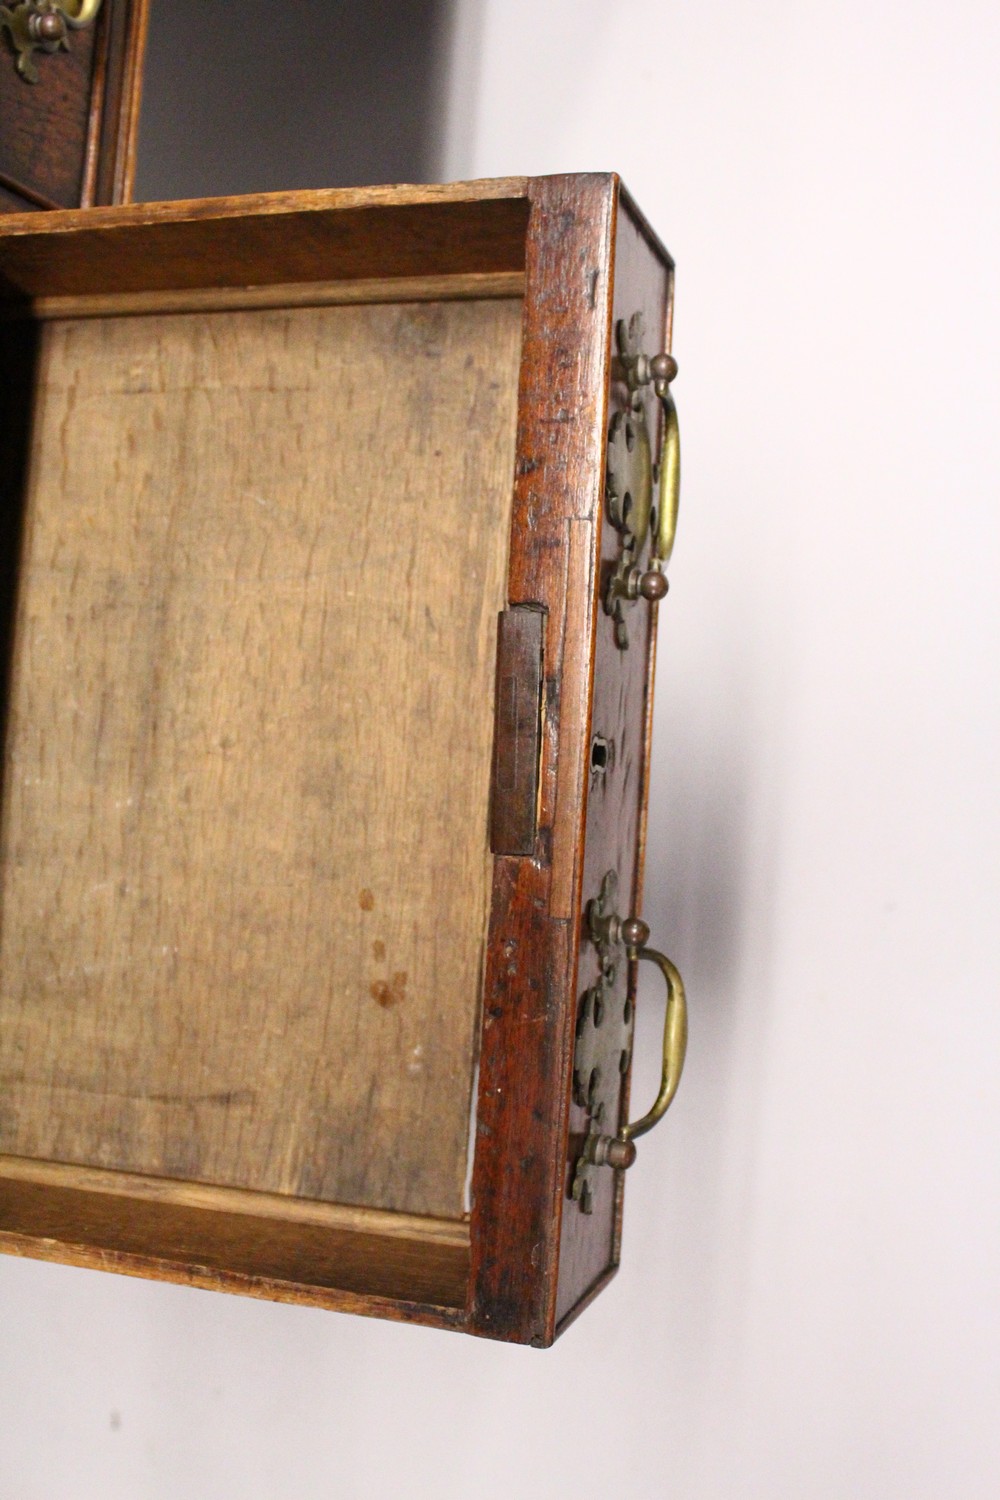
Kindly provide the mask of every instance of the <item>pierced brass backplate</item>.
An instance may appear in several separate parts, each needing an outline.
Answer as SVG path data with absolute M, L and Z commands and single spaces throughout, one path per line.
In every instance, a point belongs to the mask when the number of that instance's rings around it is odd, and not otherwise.
M 607 514 L 611 523 L 621 535 L 621 551 L 606 583 L 603 608 L 613 618 L 616 644 L 623 650 L 629 645 L 625 608 L 641 597 L 653 602 L 666 595 L 668 584 L 663 570 L 672 549 L 679 490 L 679 439 L 675 408 L 668 388 L 678 369 L 671 355 L 661 354 L 649 358 L 642 352 L 643 320 L 638 312 L 627 323 L 621 319 L 616 326 L 616 355 L 612 371 L 617 381 L 628 387 L 628 405 L 613 416 L 609 432 L 606 483 Z M 664 414 L 663 450 L 659 466 L 654 464 L 646 410 L 646 393 L 649 386 L 662 403 Z M 648 569 L 643 571 L 638 562 L 651 531 L 653 538 Z M 654 504 L 654 487 L 659 480 L 659 515 Z
M 612 421 L 609 436 L 607 478 L 607 497 L 609 518 L 637 554 L 642 550 L 648 535 L 653 493 L 653 471 L 651 447 L 644 408 L 632 408 L 616 413 Z
M 618 881 L 615 871 L 606 873 L 598 896 L 587 905 L 587 934 L 599 953 L 599 978 L 582 996 L 578 1013 L 573 1081 L 573 1100 L 588 1113 L 589 1134 L 576 1164 L 571 1193 L 584 1213 L 592 1213 L 594 1174 L 602 1164 L 625 1166 L 629 1162 L 611 1160 L 615 1153 L 601 1155 L 601 1142 L 617 1147 L 618 1143 L 610 1139 L 617 1129 L 616 1111 L 620 1098 L 622 1081 L 630 1065 L 634 1022 L 633 1007 L 626 988 L 626 955 L 621 936 L 621 924 L 616 911 Z M 634 1155 L 634 1148 L 627 1148 L 626 1155 Z
M 631 1049 L 631 1003 L 628 998 L 616 1000 L 607 982 L 602 979 L 597 985 L 586 991 L 581 1001 L 578 1018 L 573 1091 L 576 1103 L 585 1108 L 597 1123 L 603 1123 L 613 1104 L 620 1078 L 628 1071 Z
M 26 82 L 37 83 L 39 76 L 33 57 L 35 51 L 50 53 L 69 50 L 68 31 L 87 28 L 93 25 L 101 8 L 102 0 L 24 0 L 14 6 L 0 5 L 0 28 L 7 31 L 15 50 L 17 72 Z

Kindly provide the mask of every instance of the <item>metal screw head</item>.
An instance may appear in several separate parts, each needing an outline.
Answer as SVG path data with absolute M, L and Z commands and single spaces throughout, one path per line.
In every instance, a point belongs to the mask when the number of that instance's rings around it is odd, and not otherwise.
M 644 947 L 648 941 L 650 934 L 650 928 L 645 922 L 636 917 L 630 917 L 621 923 L 621 935 L 623 940 L 628 948 L 637 948 Z

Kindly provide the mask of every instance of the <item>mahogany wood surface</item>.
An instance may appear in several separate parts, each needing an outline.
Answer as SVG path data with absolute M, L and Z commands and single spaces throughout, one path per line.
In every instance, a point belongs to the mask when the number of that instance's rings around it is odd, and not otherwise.
M 255 286 L 322 281 L 519 271 L 523 269 L 528 208 L 523 178 L 485 184 L 452 184 L 440 187 L 340 189 L 100 209 L 82 219 L 72 212 L 0 218 L 0 289 L 13 298 Z
M 59 1162 L 0 1155 L 0 1179 L 128 1199 L 202 1210 L 213 1210 L 376 1236 L 468 1248 L 471 1239 L 468 1218 L 454 1220 L 324 1202 L 318 1200 L 112 1170 L 97 1169 Z M 127 1201 L 122 1204 L 123 1213 L 128 1211 Z
M 587 802 L 582 906 L 598 895 L 605 872 L 613 869 L 619 878 L 618 909 L 620 917 L 642 914 L 642 860 L 648 779 L 647 713 L 658 607 L 639 600 L 626 613 L 629 647 L 622 651 L 615 642 L 613 622 L 599 602 L 596 617 L 593 688 L 588 739 Z M 560 1247 L 557 1313 L 560 1327 L 565 1326 L 590 1287 L 600 1284 L 618 1262 L 618 1225 L 627 1175 L 605 1168 L 590 1174 L 594 1186 L 592 1214 L 586 1216 L 568 1196 L 575 1162 L 588 1126 L 586 1112 L 571 1100 L 571 1131 L 565 1183 L 566 1196 Z M 658 245 L 650 243 L 624 195 L 619 201 L 616 222 L 613 325 L 641 312 L 645 328 L 644 349 L 650 354 L 669 348 L 667 321 L 670 287 Z M 620 551 L 621 539 L 605 515 L 599 540 L 601 593 Z M 582 934 L 577 985 L 579 995 L 598 979 L 597 953 L 592 943 Z M 615 1005 L 634 1004 L 635 978 L 624 965 L 612 994 Z M 608 746 L 608 765 L 596 776 L 588 764 L 593 736 L 600 736 Z M 649 393 L 645 402 L 650 432 L 657 435 L 661 425 L 658 401 Z M 627 390 L 613 382 L 609 415 L 627 405 Z M 627 1114 L 628 1081 L 607 1126 L 617 1128 L 619 1111 Z
M 33 320 L 105 317 L 178 312 L 214 312 L 249 308 L 323 306 L 353 303 L 404 303 L 422 301 L 524 297 L 524 273 L 515 271 L 437 275 L 287 283 L 245 287 L 231 287 L 33 298 L 29 306 Z M 18 317 L 23 314 L 23 306 L 16 305 Z
M 0 1251 L 144 1275 L 288 1301 L 393 1315 L 389 1302 L 400 1304 L 394 1315 L 441 1323 L 454 1323 L 465 1299 L 469 1249 L 461 1245 L 336 1229 L 244 1213 L 200 1209 L 152 1200 L 129 1200 L 124 1210 L 122 1196 L 0 1178 Z
M 21 214 L 41 209 L 55 209 L 59 206 L 45 195 L 25 188 L 20 184 L 0 173 L 0 212 Z
M 531 858 L 497 857 L 486 974 L 473 1195 L 473 1327 L 479 1333 L 541 1345 L 552 1342 L 556 1321 L 556 1290 L 568 1127 L 568 1095 L 575 1025 L 576 901 L 582 867 L 581 757 L 588 714 L 596 577 L 595 538 L 599 532 L 603 498 L 616 180 L 578 176 L 535 180 L 531 185 L 509 595 L 511 605 L 533 605 L 546 611 L 541 788 L 536 848 Z M 565 899 L 553 913 L 553 871 L 564 860 Z
M 39 76 L 38 83 L 29 84 L 16 73 L 14 49 L 5 30 L 0 38 L 0 212 L 22 212 L 30 206 L 65 208 L 127 201 L 131 194 L 149 0 L 106 0 L 93 28 L 70 32 L 69 51 L 35 55 Z
M 639 903 L 648 761 L 652 627 L 645 603 L 630 611 L 631 647 L 623 660 L 601 608 L 602 565 L 618 543 L 603 519 L 607 424 L 616 392 L 609 392 L 613 317 L 646 307 L 649 352 L 668 310 L 671 262 L 612 177 L 596 175 L 417 188 L 356 190 L 8 217 L 0 222 L 0 279 L 22 316 L 0 323 L 0 365 L 16 393 L 0 457 L 8 602 L 22 593 L 17 561 L 26 432 L 33 416 L 41 318 L 53 318 L 63 298 L 81 298 L 76 329 L 95 316 L 106 333 L 116 319 L 133 322 L 142 341 L 180 296 L 263 299 L 257 318 L 287 284 L 290 304 L 340 311 L 331 283 L 372 288 L 372 302 L 390 302 L 397 279 L 455 277 L 456 296 L 468 298 L 478 276 L 523 288 L 513 499 L 505 606 L 532 614 L 541 627 L 542 677 L 537 827 L 531 852 L 494 857 L 482 997 L 482 1031 L 468 1243 L 441 1243 L 439 1237 L 367 1224 L 307 1223 L 309 1184 L 294 1187 L 287 1219 L 268 1184 L 268 1214 L 220 1197 L 194 1201 L 144 1190 L 124 1171 L 114 1192 L 107 1183 L 0 1173 L 0 1249 L 240 1291 L 417 1320 L 510 1340 L 546 1346 L 605 1283 L 617 1263 L 621 1198 L 610 1169 L 592 1215 L 582 1215 L 567 1194 L 583 1118 L 570 1101 L 577 1003 L 593 960 L 580 932 L 582 908 L 606 867 L 616 864 L 622 884 L 621 910 Z M 588 757 L 594 732 L 615 741 L 615 769 L 602 789 L 591 788 Z M 254 1249 L 257 1219 L 271 1224 Z M 475 464 L 465 485 L 476 494 Z
M 498 623 L 490 846 L 494 854 L 533 855 L 536 836 L 539 788 L 544 614 L 531 606 L 519 606 L 502 611 Z
M 647 779 L 647 698 L 653 622 L 644 605 L 632 610 L 630 652 L 619 652 L 600 602 L 606 561 L 616 554 L 619 538 L 604 518 L 604 474 L 613 316 L 643 309 L 652 341 L 663 335 L 670 258 L 618 198 L 616 179 L 546 179 L 532 185 L 510 586 L 511 601 L 541 603 L 547 610 L 542 790 L 538 840 L 532 860 L 497 860 L 484 1008 L 473 1222 L 474 1330 L 546 1345 L 606 1280 L 616 1265 L 621 1182 L 607 1170 L 592 1215 L 582 1215 L 568 1193 L 585 1117 L 570 1100 L 578 995 L 593 978 L 593 953 L 587 942 L 577 975 L 581 911 L 612 865 L 622 877 L 622 903 L 638 902 Z M 586 824 L 591 732 L 618 738 L 617 768 L 595 801 Z
M 108 39 L 103 65 L 103 98 L 99 106 L 96 99 L 92 99 L 81 206 L 128 204 L 133 197 L 146 47 L 152 0 L 109 0 Z

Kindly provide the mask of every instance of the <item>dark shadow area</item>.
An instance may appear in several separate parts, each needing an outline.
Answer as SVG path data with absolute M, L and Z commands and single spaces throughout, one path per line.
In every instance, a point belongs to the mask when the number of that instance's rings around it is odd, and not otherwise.
M 0 746 L 5 746 L 19 577 L 27 475 L 39 353 L 40 325 L 26 314 L 23 318 L 11 315 L 0 320 L 0 386 L 5 392 L 4 420 L 0 427 Z
M 342 0 L 246 0 L 238 6 L 195 0 L 159 0 L 153 5 L 145 79 L 135 194 L 137 201 L 396 182 L 435 181 L 452 0 L 384 0 L 363 4 Z

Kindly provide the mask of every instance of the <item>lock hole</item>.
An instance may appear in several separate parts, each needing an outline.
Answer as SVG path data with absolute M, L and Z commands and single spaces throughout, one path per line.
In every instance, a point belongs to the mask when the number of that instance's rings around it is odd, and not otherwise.
M 590 759 L 590 766 L 592 774 L 596 777 L 603 776 L 610 767 L 613 755 L 613 745 L 599 735 L 592 740 Z

